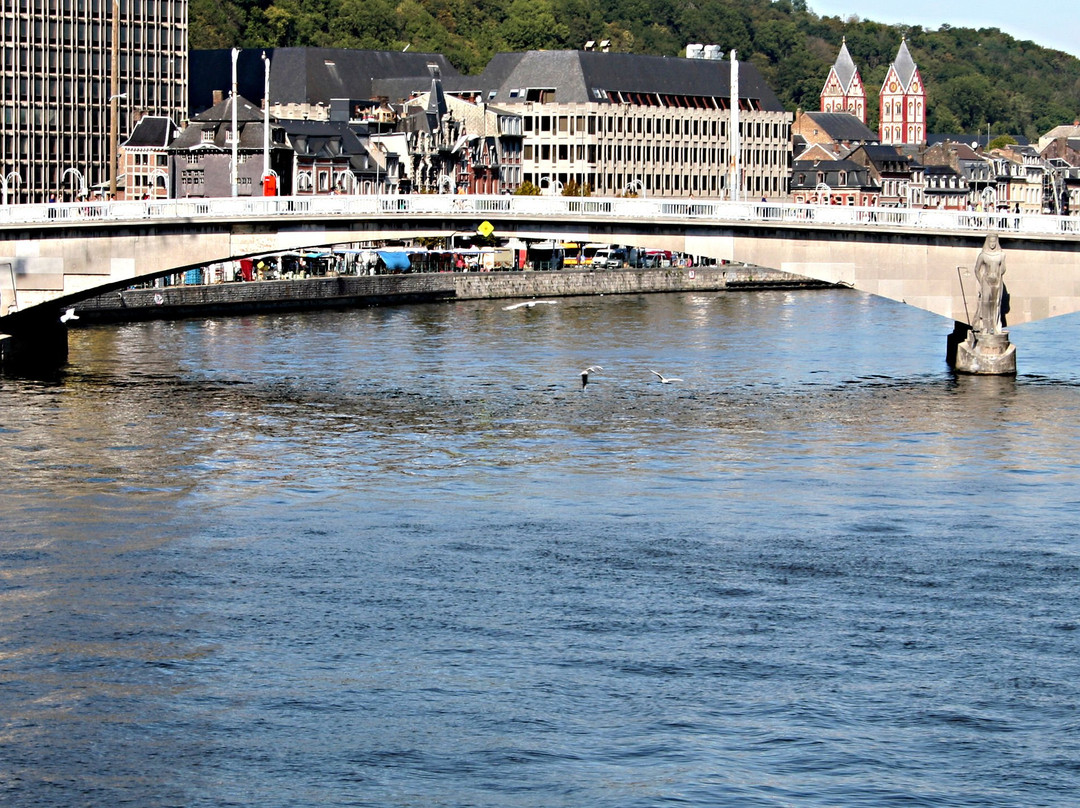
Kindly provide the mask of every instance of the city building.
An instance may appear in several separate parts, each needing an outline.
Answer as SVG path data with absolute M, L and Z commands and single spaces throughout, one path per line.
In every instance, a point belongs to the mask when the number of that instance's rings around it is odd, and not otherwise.
M 71 198 L 109 187 L 111 156 L 118 158 L 120 133 L 129 133 L 140 115 L 162 116 L 179 121 L 187 116 L 188 33 L 188 0 L 54 0 L 22 0 L 4 3 L 0 11 L 0 37 L 5 51 L 0 66 L 0 175 L 11 176 L 9 202 L 44 201 L 51 197 Z M 112 149 L 111 131 L 116 133 L 117 149 Z
M 522 182 L 521 174 L 523 133 L 521 116 L 494 106 L 443 92 L 441 81 L 433 79 L 431 90 L 404 102 L 404 127 L 413 133 L 412 140 L 419 148 L 414 149 L 411 177 L 414 189 L 439 190 L 439 177 L 443 176 L 452 190 L 468 193 L 493 194 L 516 189 Z M 436 114 L 440 127 L 455 132 L 439 138 L 450 147 L 441 152 L 430 137 L 420 138 L 419 133 L 434 129 L 432 113 Z M 436 162 L 444 163 L 440 169 L 432 169 Z
M 529 182 L 547 193 L 558 192 L 569 184 L 603 195 L 634 194 L 649 196 L 726 198 L 731 196 L 730 178 L 739 170 L 739 195 L 757 198 L 786 196 L 791 164 L 791 117 L 751 63 L 739 62 L 738 109 L 740 155 L 731 155 L 731 62 L 713 58 L 673 58 L 598 51 L 531 51 L 497 54 L 480 76 L 442 77 L 446 92 L 520 115 L 522 127 L 521 182 Z
M 479 76 L 461 76 L 441 55 L 312 48 L 267 49 L 270 66 L 270 111 L 278 118 L 328 119 L 332 105 L 345 98 L 358 116 L 382 114 L 379 140 L 407 171 L 400 189 L 511 191 L 527 181 L 551 193 L 574 181 L 596 193 L 727 197 L 729 180 L 738 165 L 743 193 L 756 197 L 785 195 L 790 171 L 790 117 L 751 63 L 740 63 L 739 115 L 742 147 L 737 162 L 730 153 L 731 91 L 730 62 L 718 58 L 719 47 L 702 47 L 701 58 L 669 58 L 597 51 L 539 51 L 497 54 Z M 229 51 L 192 52 L 191 109 L 205 109 L 229 68 Z M 261 51 L 242 51 L 238 60 L 238 87 L 243 96 L 262 99 L 265 63 Z M 409 153 L 402 153 L 400 140 L 390 140 L 387 110 L 395 110 Z M 431 115 L 431 83 L 437 78 L 441 84 L 446 112 Z M 472 113 L 454 105 L 455 99 L 471 104 Z
M 172 141 L 169 149 L 172 171 L 173 197 L 273 196 L 275 189 L 263 187 L 264 165 L 264 113 L 242 97 L 236 98 L 236 171 L 235 184 L 232 176 L 233 154 L 233 97 L 221 99 L 219 94 L 217 103 L 208 110 L 193 117 L 186 128 Z M 295 154 L 287 141 L 284 129 L 272 119 L 269 137 L 269 171 L 280 193 L 290 193 L 293 188 Z M 327 184 L 326 192 L 333 187 Z
M 879 205 L 889 207 L 922 207 L 924 203 L 923 195 L 924 183 L 922 164 L 910 155 L 900 153 L 895 147 L 884 145 L 862 145 L 851 151 L 846 157 L 868 169 L 870 180 L 880 188 Z
M 296 186 L 279 188 L 279 193 L 298 195 L 337 193 L 348 194 L 389 192 L 394 178 L 386 171 L 384 165 L 373 158 L 357 133 L 346 121 L 303 120 L 281 119 L 275 123 L 282 128 L 293 151 L 293 175 Z
M 798 204 L 821 204 L 859 206 L 877 206 L 881 187 L 871 178 L 868 168 L 850 160 L 840 159 L 819 161 L 809 160 L 795 160 L 792 170 L 791 191 L 792 201 Z
M 887 71 L 880 93 L 879 139 L 882 144 L 919 146 L 926 143 L 926 92 L 920 74 L 907 46 L 906 37 L 901 43 L 896 58 Z
M 805 112 L 798 109 L 792 127 L 793 137 L 801 138 L 807 148 L 814 145 L 822 146 L 837 154 L 848 151 L 862 144 L 875 144 L 879 142 L 878 135 L 870 129 L 854 114 L 847 112 Z M 795 159 L 805 159 L 797 154 Z
M 953 168 L 947 165 L 925 165 L 924 170 L 924 200 L 927 208 L 950 210 L 963 210 L 968 206 L 969 198 L 969 188 L 963 177 Z
M 842 43 L 837 59 L 829 73 L 820 95 L 822 112 L 831 113 L 848 113 L 856 117 L 865 125 L 867 120 L 866 93 L 860 74 L 846 46 L 846 36 Z
M 118 179 L 118 197 L 123 199 L 168 198 L 170 194 L 170 174 L 168 149 L 181 130 L 170 118 L 162 116 L 143 116 L 137 122 L 131 133 L 120 146 L 120 173 Z

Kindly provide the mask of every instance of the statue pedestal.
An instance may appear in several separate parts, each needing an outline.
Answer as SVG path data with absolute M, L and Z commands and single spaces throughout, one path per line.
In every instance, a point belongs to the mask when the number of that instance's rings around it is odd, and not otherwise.
M 954 368 L 958 373 L 981 375 L 1016 375 L 1016 349 L 1009 341 L 1008 330 L 998 333 L 989 333 L 970 331 L 965 340 L 957 344 Z

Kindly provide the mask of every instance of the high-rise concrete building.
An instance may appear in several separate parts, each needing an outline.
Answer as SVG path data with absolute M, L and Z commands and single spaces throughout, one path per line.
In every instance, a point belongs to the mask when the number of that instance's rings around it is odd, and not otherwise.
M 30 202 L 77 197 L 81 191 L 110 188 L 111 98 L 117 97 L 115 130 L 122 140 L 142 114 L 161 115 L 179 121 L 186 117 L 188 69 L 188 0 L 4 0 L 0 10 L 0 173 L 8 184 L 9 202 Z

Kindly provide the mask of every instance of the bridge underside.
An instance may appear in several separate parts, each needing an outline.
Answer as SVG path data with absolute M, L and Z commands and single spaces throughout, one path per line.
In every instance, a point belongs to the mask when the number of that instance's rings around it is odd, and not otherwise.
M 239 223 L 183 220 L 113 223 L 67 231 L 61 226 L 21 232 L 17 238 L 0 236 L 0 329 L 11 333 L 35 319 L 35 311 L 53 316 L 60 307 L 152 277 L 236 258 L 334 245 L 473 233 L 482 220 L 474 213 L 454 216 L 407 214 L 394 218 L 307 217 L 303 219 L 270 218 Z M 486 215 L 498 236 L 531 240 L 592 241 L 681 251 L 693 255 L 772 268 L 823 281 L 842 284 L 970 324 L 976 308 L 977 288 L 973 268 L 986 233 L 965 232 L 949 233 L 855 227 L 826 230 L 810 225 L 755 223 L 713 225 L 692 220 L 664 223 L 598 217 L 575 222 L 542 217 Z M 1080 253 L 1074 239 L 1028 239 L 1003 232 L 1000 240 L 1006 256 L 1006 324 L 1012 325 L 1080 311 Z

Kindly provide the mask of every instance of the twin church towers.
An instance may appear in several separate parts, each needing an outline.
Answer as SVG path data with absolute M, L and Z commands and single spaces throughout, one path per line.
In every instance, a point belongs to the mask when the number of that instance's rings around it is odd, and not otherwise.
M 923 145 L 926 141 L 926 96 L 924 84 L 904 38 L 894 62 L 890 65 L 880 91 L 879 139 L 882 144 L 895 145 Z M 866 93 L 858 70 L 847 48 L 845 39 L 821 93 L 821 111 L 826 112 L 848 112 L 866 123 Z

